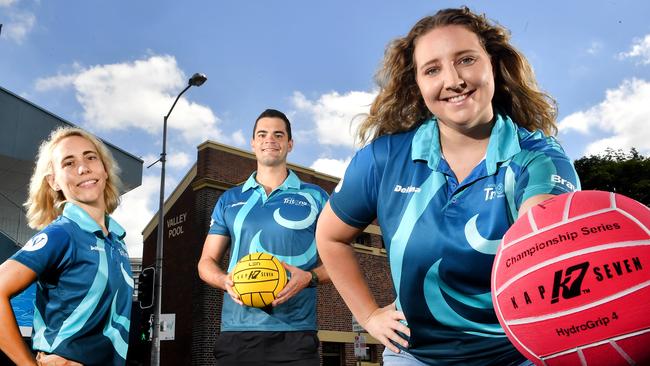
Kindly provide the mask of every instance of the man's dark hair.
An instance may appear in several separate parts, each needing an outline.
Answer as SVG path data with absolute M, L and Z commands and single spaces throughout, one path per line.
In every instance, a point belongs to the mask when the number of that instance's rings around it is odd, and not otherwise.
M 257 118 L 254 125 L 253 134 L 253 139 L 255 136 L 255 131 L 259 120 L 263 118 L 278 118 L 284 121 L 288 138 L 288 140 L 292 140 L 291 126 L 290 122 L 284 113 L 280 111 L 273 109 L 267 109 L 261 113 Z

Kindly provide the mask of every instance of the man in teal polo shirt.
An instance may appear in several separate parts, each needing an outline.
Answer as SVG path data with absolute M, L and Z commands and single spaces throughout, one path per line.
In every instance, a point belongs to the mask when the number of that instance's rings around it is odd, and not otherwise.
M 329 279 L 318 259 L 314 235 L 317 219 L 328 197 L 327 193 L 316 185 L 302 182 L 293 171 L 288 169 L 286 159 L 293 146 L 290 122 L 282 112 L 268 108 L 256 120 L 251 144 L 257 160 L 257 169 L 244 184 L 224 192 L 215 206 L 210 227 L 198 266 L 199 275 L 208 285 L 225 290 L 221 322 L 221 333 L 215 345 L 214 354 L 218 365 L 319 365 L 316 314 L 316 285 Z M 252 252 L 267 252 L 279 258 L 291 276 L 285 288 L 268 308 L 261 309 L 244 306 L 232 288 L 233 282 L 229 274 L 239 259 Z M 219 264 L 229 247 L 231 255 L 227 270 L 220 268 Z

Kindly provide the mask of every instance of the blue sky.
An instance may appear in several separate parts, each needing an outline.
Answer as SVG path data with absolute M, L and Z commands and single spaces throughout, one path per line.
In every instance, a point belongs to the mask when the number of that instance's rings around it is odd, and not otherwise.
M 162 118 L 193 72 L 204 72 L 209 79 L 202 87 L 190 89 L 176 107 L 169 121 L 168 194 L 196 160 L 196 146 L 207 139 L 249 150 L 252 122 L 263 109 L 271 107 L 286 111 L 293 123 L 295 146 L 289 161 L 339 176 L 355 149 L 351 135 L 358 121 L 352 117 L 367 110 L 375 92 L 373 77 L 389 41 L 406 33 L 417 20 L 442 8 L 466 5 L 510 29 L 514 44 L 529 57 L 541 87 L 555 97 L 559 104 L 560 140 L 572 159 L 602 151 L 607 147 L 628 149 L 633 146 L 646 155 L 650 154 L 650 63 L 650 1 L 462 1 L 318 1 L 121 1 L 82 1 L 0 0 L 0 85 L 50 111 L 89 130 L 150 163 L 157 159 L 161 148 Z M 159 171 L 156 167 L 144 170 L 143 185 L 126 195 L 115 216 L 127 227 L 130 255 L 141 256 L 141 231 L 157 209 Z

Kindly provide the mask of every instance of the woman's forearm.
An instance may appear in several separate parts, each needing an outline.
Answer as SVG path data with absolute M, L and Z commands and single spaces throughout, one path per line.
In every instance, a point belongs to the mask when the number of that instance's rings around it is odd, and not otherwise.
M 27 346 L 23 340 L 18 326 L 16 322 L 15 316 L 8 297 L 6 296 L 0 296 L 0 329 L 2 329 L 2 336 L 0 336 L 0 348 L 12 361 L 18 365 L 36 365 L 35 359 Z
M 362 326 L 371 314 L 378 308 L 376 301 L 370 290 L 356 258 L 353 247 L 346 243 L 323 240 L 319 245 L 319 253 L 326 269 L 333 283 L 348 307 L 357 320 Z

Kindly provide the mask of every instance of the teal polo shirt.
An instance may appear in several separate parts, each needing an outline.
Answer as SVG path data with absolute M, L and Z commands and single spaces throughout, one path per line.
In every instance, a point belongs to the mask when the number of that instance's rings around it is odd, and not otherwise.
M 126 361 L 133 287 L 133 280 L 126 246 L 123 241 L 125 234 L 124 229 L 110 217 L 106 216 L 108 235 L 104 235 L 101 228 L 84 210 L 72 203 L 66 203 L 62 215 L 33 237 L 11 259 L 26 265 L 37 274 L 37 282 L 32 337 L 34 350 L 53 353 L 85 365 L 124 365 Z
M 546 137 L 540 132 L 533 133 L 515 124 L 508 116 L 497 114 L 485 157 L 462 182 L 458 181 L 441 153 L 437 120 L 432 118 L 411 131 L 380 137 L 356 153 L 330 200 L 333 211 L 343 222 L 356 227 L 364 227 L 375 219 L 379 222 L 386 247 L 393 281 L 397 296 L 397 305 L 404 313 L 411 332 L 409 352 L 423 362 L 433 365 L 508 365 L 525 360 L 508 341 L 495 315 L 490 294 L 490 280 L 492 264 L 501 239 L 516 217 L 520 204 L 530 197 L 541 194 L 559 194 L 579 189 L 578 177 L 569 159 L 554 138 Z
M 267 195 L 264 188 L 255 179 L 256 173 L 253 173 L 243 185 L 227 190 L 219 199 L 213 211 L 209 234 L 216 234 L 230 237 L 231 255 L 228 269 L 229 273 L 243 256 L 256 252 L 264 252 L 274 255 L 280 260 L 304 270 L 309 270 L 317 266 L 318 260 L 315 239 L 316 221 L 328 198 L 327 193 L 317 185 L 302 182 L 293 171 L 289 170 L 287 178 L 282 184 Z M 285 303 L 269 309 L 261 309 L 238 305 L 225 293 L 221 323 L 221 331 L 293 331 L 316 330 L 316 288 L 305 288 Z

